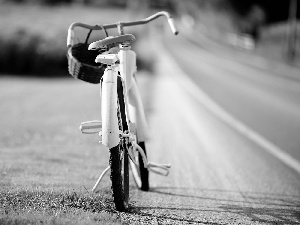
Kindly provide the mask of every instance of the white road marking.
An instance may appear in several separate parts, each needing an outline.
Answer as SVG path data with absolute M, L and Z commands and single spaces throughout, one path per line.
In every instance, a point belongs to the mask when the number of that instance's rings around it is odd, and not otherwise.
M 201 102 L 215 115 L 239 132 L 251 140 L 285 164 L 296 171 L 300 175 L 300 162 L 289 155 L 285 151 L 266 139 L 258 133 L 247 126 L 229 113 L 220 106 L 194 83 L 185 73 L 177 64 L 173 58 L 165 51 L 161 51 L 160 56 L 160 60 L 165 62 L 162 64 L 168 69 L 173 76 L 177 76 L 178 79 L 184 81 L 179 83 L 186 91 L 196 98 Z M 161 46 L 158 48 L 162 49 L 165 47 Z

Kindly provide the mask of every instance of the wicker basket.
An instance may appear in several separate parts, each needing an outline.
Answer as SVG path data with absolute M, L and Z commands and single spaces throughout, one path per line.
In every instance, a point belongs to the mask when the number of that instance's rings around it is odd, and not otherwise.
M 100 51 L 96 51 L 88 50 L 88 40 L 92 31 L 91 29 L 88 34 L 84 43 L 79 43 L 74 45 L 69 48 L 67 53 L 68 63 L 68 71 L 74 78 L 82 80 L 91 83 L 96 84 L 100 83 L 101 78 L 107 65 L 99 63 L 95 63 L 96 56 L 107 50 L 102 48 Z M 103 27 L 106 37 L 108 36 L 106 31 Z

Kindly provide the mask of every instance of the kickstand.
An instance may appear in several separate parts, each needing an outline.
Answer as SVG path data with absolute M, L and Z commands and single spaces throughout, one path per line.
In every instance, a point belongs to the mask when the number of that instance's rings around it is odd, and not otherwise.
M 101 174 L 94 186 L 92 190 L 93 192 L 97 192 L 94 190 L 96 190 L 101 181 L 104 176 L 108 171 L 110 168 L 110 166 L 108 166 Z

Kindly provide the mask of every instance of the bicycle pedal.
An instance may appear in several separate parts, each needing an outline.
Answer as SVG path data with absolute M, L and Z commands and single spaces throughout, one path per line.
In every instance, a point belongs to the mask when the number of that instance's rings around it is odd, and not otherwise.
M 97 120 L 92 121 L 82 122 L 79 128 L 81 132 L 81 133 L 86 134 L 90 134 L 101 133 L 102 131 L 102 122 Z

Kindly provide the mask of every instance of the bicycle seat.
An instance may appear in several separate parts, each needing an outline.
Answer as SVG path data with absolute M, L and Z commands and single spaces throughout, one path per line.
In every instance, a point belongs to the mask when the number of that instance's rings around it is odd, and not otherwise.
M 135 40 L 135 39 L 134 35 L 130 34 L 124 34 L 126 35 L 115 36 L 111 36 L 107 37 L 104 39 L 94 42 L 93 42 L 89 45 L 88 50 L 96 50 L 105 46 L 113 44 L 120 44 L 124 43 L 129 42 L 129 43 Z

